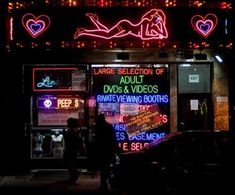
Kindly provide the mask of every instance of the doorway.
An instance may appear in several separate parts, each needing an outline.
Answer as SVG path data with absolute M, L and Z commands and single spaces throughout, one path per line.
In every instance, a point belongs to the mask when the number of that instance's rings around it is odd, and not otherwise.
M 205 130 L 212 129 L 213 123 L 213 121 L 211 117 L 213 116 L 212 111 L 211 100 L 210 95 L 204 94 L 182 94 L 178 96 L 178 126 L 180 131 L 193 130 Z

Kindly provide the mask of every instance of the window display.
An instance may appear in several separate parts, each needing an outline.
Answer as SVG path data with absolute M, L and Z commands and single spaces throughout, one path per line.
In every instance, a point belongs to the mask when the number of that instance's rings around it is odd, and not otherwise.
M 169 105 L 170 102 L 169 97 L 169 74 L 168 65 L 153 64 L 151 65 L 135 64 L 125 65 L 105 65 L 104 66 L 98 65 L 93 65 L 92 71 L 93 75 L 93 94 L 95 97 L 98 113 L 103 113 L 105 116 L 107 121 L 113 125 L 116 131 L 116 138 L 122 151 L 129 151 L 138 150 L 145 146 L 150 142 L 162 137 L 169 132 L 169 114 L 170 116 Z
M 63 156 L 64 145 L 63 134 L 64 129 L 38 129 L 34 130 L 33 128 L 31 135 L 31 143 L 32 147 L 31 158 L 46 158 L 44 157 L 51 158 L 62 158 Z
M 62 159 L 63 157 L 65 144 L 64 143 L 64 134 L 67 130 L 67 127 L 63 128 L 51 128 L 53 129 L 47 128 L 38 128 L 32 129 L 31 136 L 31 158 L 34 159 L 45 158 L 58 159 Z M 81 128 L 81 133 L 80 131 L 82 143 L 81 144 L 82 147 L 79 153 L 78 152 L 78 157 L 85 157 L 87 154 L 87 150 L 86 152 L 88 141 L 88 130 L 85 128 Z
M 87 65 L 65 64 L 57 65 L 59 64 L 41 64 L 40 66 L 35 64 L 25 65 L 25 71 L 31 74 L 30 80 L 32 84 L 31 89 L 28 91 L 30 95 L 30 106 L 31 110 L 30 117 L 30 139 L 31 145 L 30 149 L 31 155 L 31 159 L 63 159 L 65 146 L 64 141 L 64 134 L 67 129 L 67 119 L 71 117 L 77 119 L 81 127 L 84 145 L 87 144 L 88 136 L 88 129 L 86 126 L 86 121 L 85 112 L 87 100 L 86 99 L 86 95 L 88 88 L 87 72 L 88 70 Z M 87 154 L 85 148 L 77 157 L 83 157 Z M 34 162 L 37 164 L 38 161 Z
M 41 133 L 37 131 L 36 133 L 32 135 L 32 147 L 33 157 L 42 157 L 44 152 L 43 151 L 44 148 L 43 147 L 45 136 L 41 134 Z
M 51 148 L 52 156 L 55 157 L 61 158 L 63 157 L 64 145 L 64 137 L 62 133 L 61 133 L 59 129 L 55 129 L 53 132 L 53 134 L 51 136 Z

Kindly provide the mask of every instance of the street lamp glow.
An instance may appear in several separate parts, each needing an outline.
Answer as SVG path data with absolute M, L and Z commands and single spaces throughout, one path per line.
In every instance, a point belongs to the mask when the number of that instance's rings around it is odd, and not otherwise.
M 223 62 L 222 58 L 218 55 L 215 56 L 215 57 L 218 61 L 218 62 L 222 63 Z

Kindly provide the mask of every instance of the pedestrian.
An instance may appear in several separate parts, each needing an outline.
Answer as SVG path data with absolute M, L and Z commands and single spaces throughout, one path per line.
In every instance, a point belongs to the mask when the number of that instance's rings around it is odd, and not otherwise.
M 64 161 L 66 164 L 69 174 L 70 177 L 68 181 L 70 183 L 75 183 L 77 180 L 80 174 L 77 168 L 77 155 L 79 151 L 79 148 L 81 144 L 81 139 L 80 126 L 77 118 L 68 118 L 67 120 L 67 124 L 68 128 L 66 132 L 65 130 L 64 137 L 65 146 L 64 153 Z
M 91 134 L 89 136 L 89 140 L 87 146 L 87 169 L 91 175 L 92 178 L 94 178 L 97 172 L 97 165 L 96 160 L 97 158 L 95 146 L 95 127 L 93 124 Z
M 115 131 L 112 125 L 107 122 L 104 114 L 99 114 L 97 117 L 95 127 L 95 146 L 96 152 L 97 158 L 96 156 L 96 161 L 98 164 L 97 166 L 100 173 L 100 188 L 98 188 L 102 191 L 107 191 L 108 189 L 108 182 L 110 170 L 110 165 L 115 157 L 115 155 L 117 151 L 117 145 L 116 140 Z

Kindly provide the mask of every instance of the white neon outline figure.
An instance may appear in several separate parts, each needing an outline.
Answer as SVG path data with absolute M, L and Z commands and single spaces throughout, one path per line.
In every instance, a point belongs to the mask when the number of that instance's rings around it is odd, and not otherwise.
M 96 29 L 93 29 L 77 28 L 75 33 L 74 35 L 74 39 L 76 39 L 80 37 L 81 36 L 88 36 L 100 38 L 105 39 L 119 38 L 124 37 L 130 35 L 139 38 L 143 40 L 160 39 L 164 39 L 168 37 L 168 34 L 166 26 L 166 17 L 163 11 L 159 9 L 151 9 L 151 10 L 144 14 L 141 19 L 139 23 L 135 24 L 131 23 L 128 19 L 123 19 L 116 23 L 113 27 L 109 28 L 100 22 L 98 16 L 94 13 L 86 13 L 86 15 L 92 22 L 96 27 Z
M 22 18 L 22 24 L 29 34 L 34 38 L 35 38 L 41 34 L 46 30 L 47 30 L 50 25 L 50 18 L 46 15 L 40 15 L 37 17 L 30 13 L 26 13 Z M 38 29 L 37 29 L 33 27 L 37 27 L 38 25 Z
M 194 15 L 191 19 L 191 24 L 194 30 L 200 34 L 205 38 L 206 38 L 210 35 L 217 25 L 218 19 L 216 15 L 211 13 L 209 14 L 208 14 L 204 17 L 200 15 Z

